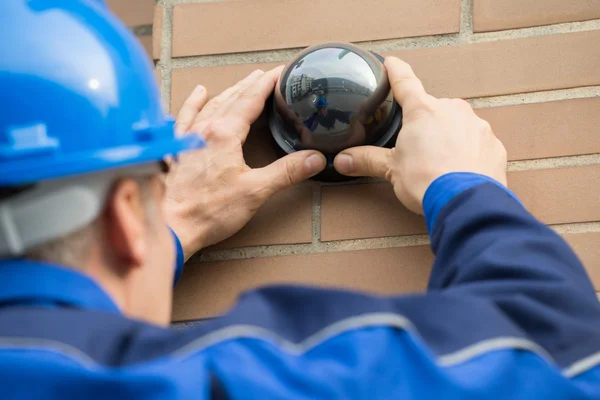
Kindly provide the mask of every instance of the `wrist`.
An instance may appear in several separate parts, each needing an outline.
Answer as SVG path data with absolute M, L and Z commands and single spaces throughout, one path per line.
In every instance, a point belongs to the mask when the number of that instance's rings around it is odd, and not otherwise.
M 183 220 L 176 218 L 168 218 L 169 226 L 176 236 L 182 249 L 184 262 L 187 262 L 190 258 L 204 247 L 205 239 L 204 241 L 205 235 L 200 227 L 187 224 Z

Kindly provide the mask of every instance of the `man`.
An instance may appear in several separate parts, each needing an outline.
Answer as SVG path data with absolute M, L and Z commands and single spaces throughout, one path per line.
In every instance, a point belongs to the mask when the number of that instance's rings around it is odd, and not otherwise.
M 398 399 L 598 399 L 600 395 L 600 307 L 581 263 L 560 236 L 534 219 L 506 187 L 506 153 L 487 123 L 478 118 L 465 101 L 430 97 L 408 65 L 394 57 L 386 60 L 394 95 L 404 109 L 404 125 L 394 150 L 360 146 L 341 153 L 334 166 L 344 174 L 386 177 L 403 205 L 425 216 L 436 258 L 427 295 L 381 298 L 350 292 L 299 287 L 269 287 L 246 293 L 232 311 L 220 318 L 186 330 L 169 330 L 174 264 L 180 269 L 192 254 L 237 232 L 271 194 L 320 172 L 325 158 L 315 151 L 298 152 L 260 169 L 250 169 L 244 162 L 241 148 L 252 122 L 259 116 L 281 70 L 257 71 L 209 102 L 204 88 L 197 87 L 180 111 L 176 129 L 162 114 L 153 74 L 134 38 L 102 6 L 89 0 L 6 0 L 0 3 L 2 113 L 0 117 L 0 387 L 1 399 L 330 399 L 335 398 Z
M 327 130 L 333 130 L 337 120 L 345 124 L 350 124 L 351 112 L 346 112 L 334 107 L 330 106 L 325 97 L 320 95 L 317 100 L 315 112 L 304 121 L 304 125 L 313 133 L 318 127 L 320 125 Z

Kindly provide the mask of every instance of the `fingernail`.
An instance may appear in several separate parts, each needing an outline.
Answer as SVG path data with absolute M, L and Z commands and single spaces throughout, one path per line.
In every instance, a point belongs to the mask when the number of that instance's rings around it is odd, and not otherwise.
M 205 90 L 204 86 L 200 85 L 197 85 L 195 89 L 193 90 L 199 94 L 203 92 Z
M 341 154 L 336 157 L 336 168 L 339 172 L 347 174 L 350 173 L 354 172 L 355 167 L 354 164 L 353 157 L 347 154 Z
M 323 158 L 316 154 L 314 154 L 310 156 L 304 161 L 308 170 L 311 174 L 319 172 L 325 167 L 324 163 Z

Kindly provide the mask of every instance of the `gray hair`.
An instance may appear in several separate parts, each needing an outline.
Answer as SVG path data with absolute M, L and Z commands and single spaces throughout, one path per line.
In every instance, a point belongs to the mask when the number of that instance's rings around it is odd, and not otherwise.
M 71 233 L 36 246 L 27 251 L 24 256 L 26 259 L 73 267 L 82 267 L 88 258 L 93 244 L 97 241 L 99 230 L 98 220 L 94 220 L 93 222 Z
M 88 259 L 93 246 L 100 238 L 100 224 L 99 217 L 98 217 L 83 227 L 78 229 L 73 232 L 33 247 L 26 252 L 24 256 L 26 259 L 74 267 L 80 267 L 84 265 Z M 139 185 L 146 214 L 146 220 L 152 220 L 154 212 L 151 199 L 150 177 L 137 177 L 134 178 Z
M 99 217 L 105 207 L 105 203 L 117 182 L 124 178 L 135 179 L 139 184 L 147 209 L 150 203 L 150 179 L 159 172 L 159 166 L 155 163 L 121 170 L 112 170 L 83 176 L 79 176 L 38 183 L 22 191 L 17 191 L 0 199 L 0 258 L 20 257 L 72 266 L 78 266 L 84 263 L 92 246 L 99 238 Z

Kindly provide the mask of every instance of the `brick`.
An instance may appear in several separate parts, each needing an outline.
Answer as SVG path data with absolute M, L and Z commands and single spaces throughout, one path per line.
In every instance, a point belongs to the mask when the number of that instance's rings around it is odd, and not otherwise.
M 214 97 L 224 90 L 233 85 L 258 68 L 268 70 L 276 67 L 285 63 L 262 63 L 260 64 L 245 64 L 198 68 L 178 68 L 172 70 L 172 86 L 171 109 L 174 114 L 178 112 L 185 100 L 196 85 L 201 84 L 207 88 L 210 97 Z
M 163 92 L 162 77 L 162 72 L 159 68 L 155 68 L 155 74 L 157 81 L 159 90 L 161 93 L 161 102 L 163 106 L 164 112 L 168 113 L 166 101 L 165 103 L 164 98 Z
M 312 239 L 312 184 L 308 182 L 298 186 L 286 189 L 276 194 L 260 207 L 255 215 L 245 227 L 232 237 L 210 248 L 214 249 L 226 249 L 250 246 L 310 243 Z
M 387 236 L 395 236 L 427 233 L 427 229 L 423 218 L 409 211 L 398 201 L 391 185 L 387 182 L 371 184 L 359 184 L 344 186 L 322 187 L 321 226 L 321 240 L 326 241 Z
M 595 45 L 600 39 L 600 31 L 576 32 L 538 37 L 415 50 L 385 53 L 382 54 L 399 56 L 411 64 L 413 68 L 431 94 L 438 97 L 452 97 L 469 98 L 588 86 L 600 84 L 600 46 Z M 260 63 L 256 64 L 232 65 L 214 67 L 173 69 L 172 109 L 178 110 L 195 85 L 201 83 L 207 86 L 213 95 L 232 85 L 256 68 L 269 69 L 284 63 Z
M 517 195 L 531 213 L 546 224 L 557 224 L 596 221 L 600 221 L 600 196 L 598 196 L 598 182 L 600 182 L 600 165 L 586 166 L 528 171 L 511 172 L 508 177 L 508 185 Z
M 600 0 L 546 0 L 542 3 L 535 0 L 474 0 L 474 32 L 481 32 L 510 29 L 587 20 L 600 18 Z
M 433 256 L 427 246 L 417 246 L 402 248 L 371 250 L 243 260 L 209 263 L 202 265 L 189 265 L 175 291 L 173 311 L 173 321 L 181 321 L 212 317 L 223 313 L 233 305 L 240 293 L 262 286 L 285 283 L 314 285 L 324 287 L 339 287 L 384 295 L 424 292 L 430 272 Z M 600 232 L 569 234 L 562 235 L 582 261 L 596 289 L 600 291 Z
M 453 46 L 386 53 L 384 54 L 399 56 L 412 65 L 415 72 L 423 81 L 427 91 L 437 97 L 448 97 L 471 98 L 596 85 L 600 84 L 600 48 L 597 44 L 600 39 L 600 31 L 581 32 Z
M 592 233 L 568 234 L 562 235 L 573 249 L 584 265 L 589 276 L 596 290 L 600 290 L 600 232 L 596 232 Z
M 294 284 L 344 288 L 382 295 L 394 295 L 415 292 L 423 292 L 426 288 L 433 261 L 433 256 L 428 246 L 409 247 L 315 254 L 227 261 L 188 266 L 174 293 L 173 321 L 190 320 L 220 315 L 233 305 L 240 293 L 254 288 L 276 284 Z
M 372 183 L 368 184 L 328 187 L 323 188 L 321 233 L 323 241 L 408 235 L 426 233 L 422 219 L 406 210 L 393 196 L 391 185 L 384 183 Z M 556 224 L 595 221 L 600 221 L 600 197 L 597 193 L 597 185 L 600 180 L 600 165 L 514 172 L 509 173 L 509 187 L 515 192 L 531 213 L 546 224 Z
M 597 131 L 600 124 L 600 98 L 587 98 L 523 105 L 477 109 L 476 113 L 491 124 L 497 137 L 502 141 L 507 150 L 509 160 L 518 160 L 600 153 L 600 136 Z
M 152 24 L 153 20 L 154 8 L 156 0 L 107 0 L 107 3 L 110 9 L 126 24 L 131 27 Z
M 154 9 L 153 23 L 152 44 L 152 54 L 154 59 L 156 60 L 160 59 L 161 48 L 163 29 L 164 7 L 157 5 Z
M 302 47 L 318 43 L 335 41 L 352 42 L 448 33 L 455 33 L 459 31 L 460 0 L 407 0 L 400 2 L 392 0 L 379 0 L 375 2 L 360 0 L 261 0 L 260 5 L 255 2 L 229 1 L 175 5 L 173 13 L 173 53 L 174 57 Z

